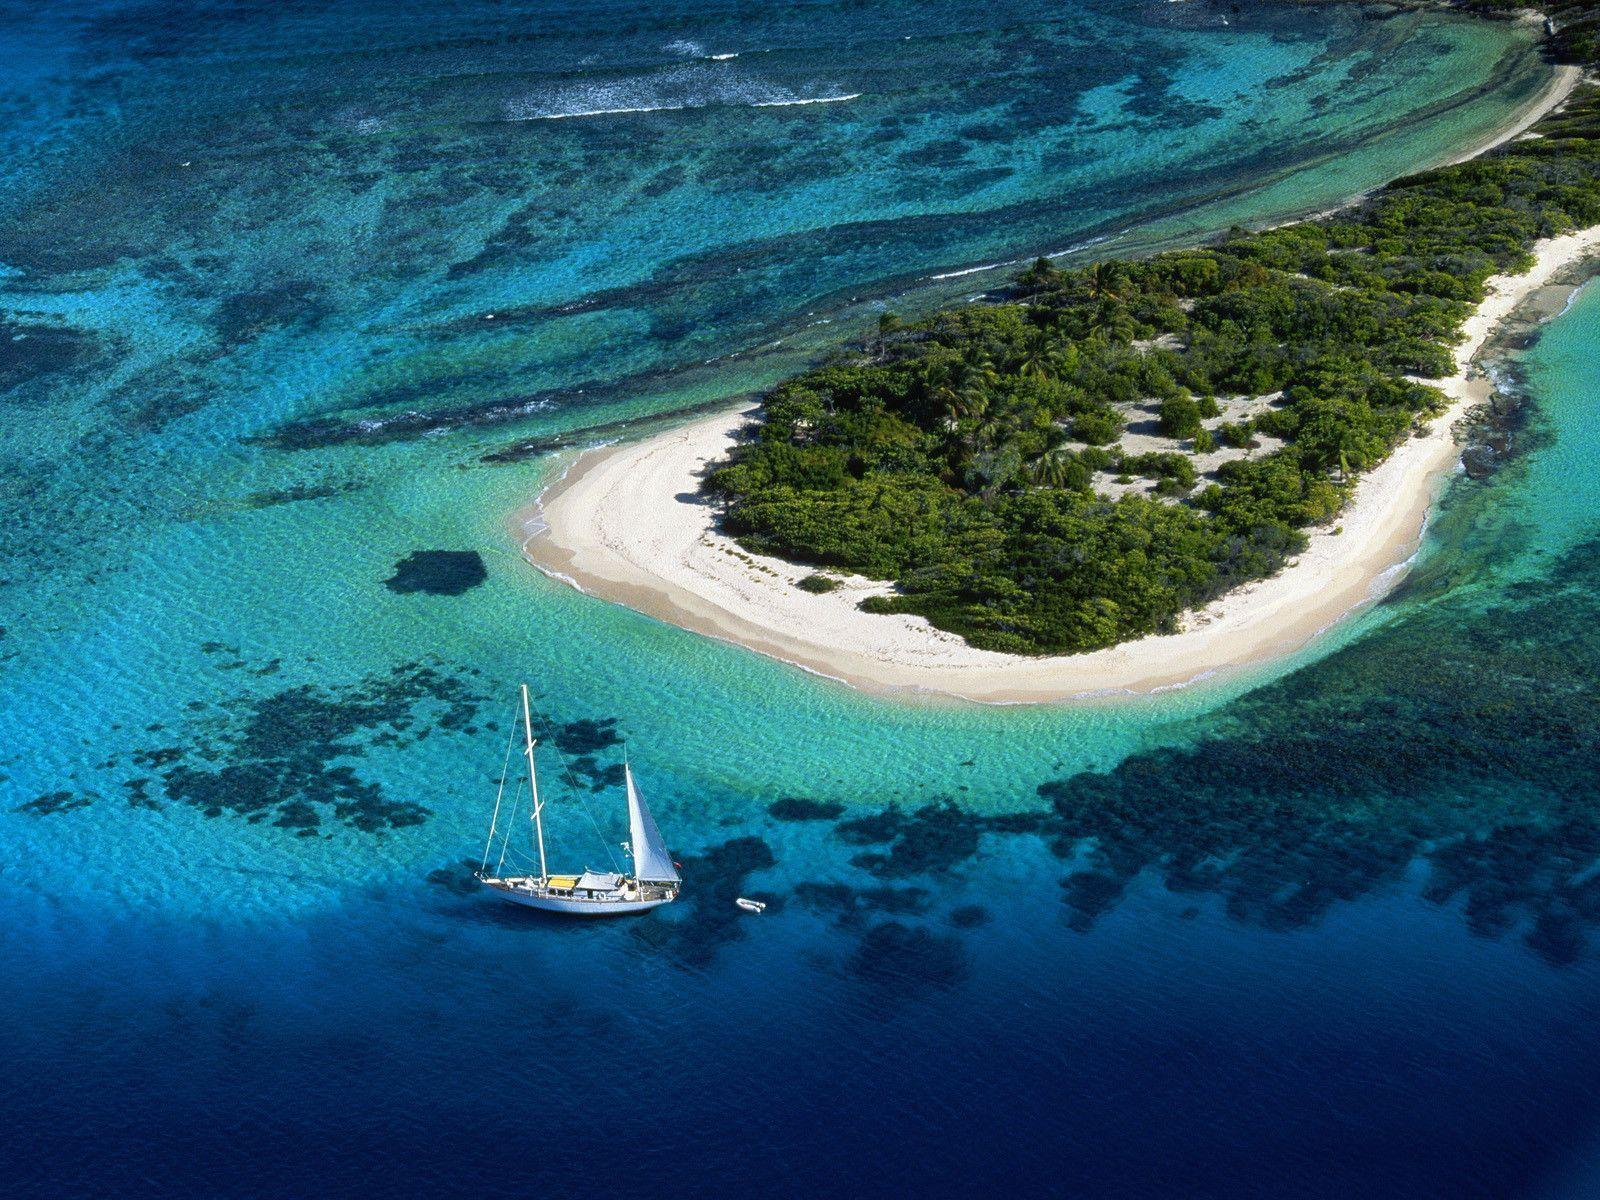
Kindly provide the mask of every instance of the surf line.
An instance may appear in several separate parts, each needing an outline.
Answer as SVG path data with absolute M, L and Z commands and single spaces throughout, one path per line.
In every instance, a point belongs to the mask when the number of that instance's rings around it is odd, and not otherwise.
M 846 102 L 860 98 L 862 92 L 843 95 L 807 98 L 754 101 L 744 104 L 723 105 L 720 101 L 709 101 L 698 104 L 670 104 L 550 113 L 540 113 L 507 117 L 511 121 L 559 120 L 610 115 L 638 114 L 669 111 L 677 111 L 718 106 L 763 108 L 828 104 Z
M 862 93 L 853 93 L 844 95 L 812 98 L 753 102 L 749 106 L 761 108 L 768 107 L 800 106 L 835 103 L 850 101 L 861 97 Z

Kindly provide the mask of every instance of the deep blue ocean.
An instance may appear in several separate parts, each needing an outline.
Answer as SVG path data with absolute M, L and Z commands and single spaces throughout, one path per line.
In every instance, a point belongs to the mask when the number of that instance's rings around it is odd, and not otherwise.
M 1591 289 L 1502 370 L 1527 401 L 1499 471 L 1456 479 L 1403 587 L 1285 663 L 1155 696 L 1050 708 L 880 699 L 583 596 L 527 567 L 506 524 L 579 446 L 630 434 L 763 387 L 894 311 L 973 301 L 1031 256 L 1135 252 L 1321 209 L 1479 143 L 1547 79 L 1527 30 L 1445 14 L 1195 0 L 682 3 L 78 2 L 0 8 L 0 1196 L 265 1196 L 614 1192 L 644 1196 L 1579 1197 L 1600 1194 L 1600 792 L 1595 783 L 1600 664 L 1600 290 Z M 545 716 L 552 857 L 602 868 L 625 833 L 619 779 L 623 745 L 688 880 L 683 901 L 635 922 L 563 924 L 499 903 L 473 882 L 521 679 Z

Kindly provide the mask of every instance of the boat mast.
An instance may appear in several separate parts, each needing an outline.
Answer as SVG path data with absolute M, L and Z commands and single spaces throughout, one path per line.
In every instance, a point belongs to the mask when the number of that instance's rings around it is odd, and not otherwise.
M 531 724 L 529 692 L 526 684 L 521 684 L 521 693 L 525 731 L 525 751 L 528 762 L 533 818 L 535 826 L 540 865 L 540 887 L 549 885 L 542 825 L 542 804 L 539 797 L 536 775 L 534 755 L 535 744 Z

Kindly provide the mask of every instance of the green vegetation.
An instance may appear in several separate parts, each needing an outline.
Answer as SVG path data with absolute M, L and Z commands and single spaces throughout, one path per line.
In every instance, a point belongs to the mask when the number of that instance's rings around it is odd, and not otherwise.
M 1347 499 L 1355 481 L 1442 406 L 1443 394 L 1424 381 L 1453 371 L 1452 346 L 1492 274 L 1528 269 L 1536 239 L 1600 223 L 1600 91 L 1586 86 L 1539 134 L 1481 159 L 1399 180 L 1359 210 L 1257 234 L 1235 229 L 1214 246 L 1063 271 L 1044 259 L 1022 274 L 1009 301 L 939 313 L 911 324 L 886 314 L 865 351 L 845 354 L 774 389 L 757 433 L 711 475 L 706 486 L 725 503 L 725 526 L 749 549 L 896 582 L 897 594 L 864 602 L 869 611 L 917 613 L 985 648 L 1029 654 L 1087 651 L 1176 626 L 1179 615 L 1245 581 L 1274 573 L 1305 544 L 1304 528 L 1331 520 Z M 1135 404 L 1155 413 L 1173 451 L 1129 455 L 1118 444 Z M 1233 448 L 1211 480 L 1201 480 L 1179 440 Z M 1222 420 L 1218 399 L 1279 394 L 1282 400 L 1244 420 Z M 1155 489 L 1111 499 L 1096 493 L 1097 473 L 1158 480 Z M 1561 44 L 1593 53 L 1592 35 L 1578 28 Z M 1263 434 L 1283 441 L 1282 448 L 1248 450 Z
M 1202 430 L 1200 406 L 1186 391 L 1161 400 L 1159 407 L 1159 425 L 1163 434 L 1173 438 L 1193 438 Z
M 1561 62 L 1592 65 L 1600 62 L 1600 5 L 1593 0 L 1546 0 L 1542 3 L 1527 3 L 1522 0 L 1461 0 L 1458 7 L 1487 15 L 1508 15 L 1532 9 L 1545 13 L 1553 24 L 1555 31 L 1548 44 L 1552 57 Z
M 842 585 L 838 578 L 819 573 L 815 573 L 806 576 L 797 582 L 796 586 L 804 591 L 815 594 L 824 594 L 832 592 Z
M 1225 446 L 1235 448 L 1252 448 L 1260 444 L 1254 436 L 1251 422 L 1229 423 L 1225 422 L 1215 427 L 1215 436 Z

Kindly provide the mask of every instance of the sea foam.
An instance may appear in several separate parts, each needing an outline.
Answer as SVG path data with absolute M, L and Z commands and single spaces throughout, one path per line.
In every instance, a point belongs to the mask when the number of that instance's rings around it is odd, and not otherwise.
M 701 64 L 677 67 L 640 76 L 557 88 L 507 101 L 504 111 L 507 121 L 550 120 L 674 111 L 715 107 L 767 108 L 840 103 L 858 99 L 862 93 L 829 91 L 821 95 L 798 95 L 789 89 L 763 79 Z

